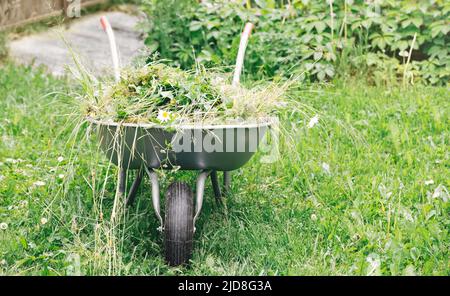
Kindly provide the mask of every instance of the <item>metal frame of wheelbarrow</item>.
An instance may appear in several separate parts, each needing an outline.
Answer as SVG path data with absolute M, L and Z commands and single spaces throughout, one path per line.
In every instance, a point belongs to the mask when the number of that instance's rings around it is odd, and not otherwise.
M 122 123 L 96 120 L 92 118 L 86 118 L 98 132 L 100 146 L 109 160 L 119 168 L 118 183 L 118 194 L 125 199 L 127 172 L 131 170 L 137 171 L 136 177 L 130 188 L 126 201 L 129 205 L 135 200 L 138 188 L 146 174 L 149 178 L 152 188 L 151 192 L 153 207 L 160 225 L 157 229 L 162 232 L 164 230 L 166 259 L 171 266 L 186 263 L 190 256 L 195 228 L 195 224 L 198 219 L 203 204 L 206 179 L 210 177 L 216 201 L 220 202 L 223 195 L 218 178 L 218 171 L 224 171 L 224 192 L 230 189 L 231 179 L 231 171 L 238 169 L 250 160 L 267 131 L 276 122 L 275 118 L 268 117 L 253 121 L 248 121 L 237 124 L 213 125 L 180 125 L 173 129 L 153 124 Z M 175 181 L 168 187 L 165 200 L 166 207 L 164 220 L 161 214 L 161 207 L 160 186 L 156 169 L 172 169 L 176 167 L 182 170 L 198 171 L 195 194 L 189 185 L 184 183 Z M 205 143 L 207 136 L 218 145 L 219 151 L 209 152 L 205 149 L 201 151 L 195 151 L 197 141 L 188 136 L 188 151 L 172 149 L 168 143 L 176 143 L 179 136 L 184 141 L 184 136 L 192 134 L 200 136 L 200 140 Z M 185 233 L 183 240 L 177 239 Z M 178 248 L 179 243 L 185 244 Z
M 156 228 L 160 231 L 164 231 L 164 221 L 161 215 L 159 181 L 157 173 L 151 168 L 145 166 L 137 171 L 137 175 L 131 187 L 126 200 L 126 205 L 132 205 L 135 200 L 137 193 L 137 191 L 142 181 L 145 174 L 146 173 L 151 183 L 152 189 L 152 202 L 155 213 L 160 223 L 160 227 Z M 219 184 L 218 175 L 216 170 L 202 170 L 199 174 L 196 181 L 196 200 L 195 214 L 193 220 L 193 228 L 195 233 L 195 223 L 200 214 L 203 205 L 205 184 L 208 177 L 211 177 L 211 180 L 216 202 L 220 203 L 223 194 Z M 119 194 L 124 197 L 125 195 L 126 174 L 128 170 L 121 168 L 119 171 Z M 228 191 L 231 185 L 231 173 L 228 171 L 224 171 L 224 194 Z
M 239 168 L 247 162 L 256 151 L 245 151 L 238 152 L 238 142 L 244 143 L 244 147 L 250 148 L 251 139 L 257 141 L 256 148 L 267 130 L 274 122 L 273 118 L 268 117 L 255 122 L 233 125 L 187 125 L 178 127 L 178 132 L 166 132 L 167 127 L 151 124 L 141 124 L 106 122 L 87 117 L 87 121 L 99 128 L 100 145 L 110 160 L 119 167 L 118 189 L 120 196 L 125 196 L 127 172 L 131 170 L 137 171 L 136 177 L 129 190 L 125 203 L 130 206 L 134 201 L 145 174 L 149 177 L 152 188 L 152 201 L 155 213 L 161 225 L 158 229 L 162 232 L 164 223 L 160 209 L 160 189 L 158 176 L 154 168 L 164 168 L 164 158 L 170 158 L 169 163 L 179 166 L 181 170 L 195 170 L 200 172 L 196 181 L 194 226 L 202 208 L 206 179 L 210 177 L 216 200 L 219 204 L 224 193 L 228 192 L 231 185 L 231 171 Z M 223 136 L 216 139 L 222 147 L 223 152 L 208 152 L 204 151 L 200 153 L 191 152 L 171 153 L 170 156 L 160 154 L 156 151 L 160 149 L 166 150 L 163 143 L 175 138 L 178 133 L 195 133 L 195 130 L 202 130 L 202 140 L 208 134 L 220 131 Z M 229 130 L 233 136 L 230 140 L 234 141 L 233 152 L 226 151 Z M 223 171 L 223 193 L 218 178 L 218 171 Z M 145 151 L 150 153 L 146 155 L 141 153 Z M 200 163 L 192 161 L 193 158 Z M 240 133 L 242 138 L 237 137 Z M 136 153 L 134 150 L 141 150 Z

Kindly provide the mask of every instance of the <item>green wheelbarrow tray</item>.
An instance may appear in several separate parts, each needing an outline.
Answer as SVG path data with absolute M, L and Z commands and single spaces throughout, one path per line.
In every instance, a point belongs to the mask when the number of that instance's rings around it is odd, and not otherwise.
M 184 125 L 170 128 L 154 124 L 117 123 L 113 122 L 100 121 L 88 118 L 89 122 L 97 128 L 101 148 L 112 163 L 124 169 L 139 169 L 143 166 L 154 169 L 179 167 L 184 170 L 204 170 L 231 171 L 239 168 L 249 161 L 269 127 L 273 122 L 274 118 L 264 118 L 255 122 L 232 125 Z
M 152 187 L 152 200 L 155 213 L 161 225 L 157 230 L 164 231 L 165 255 L 167 261 L 170 265 L 175 266 L 186 263 L 191 256 L 193 237 L 195 230 L 195 223 L 200 213 L 203 201 L 205 182 L 210 175 L 216 201 L 220 202 L 224 192 L 228 191 L 231 181 L 230 171 L 238 169 L 250 160 L 270 126 L 274 124 L 276 119 L 269 117 L 252 122 L 226 125 L 181 125 L 170 128 L 155 124 L 119 123 L 86 118 L 96 131 L 101 148 L 112 163 L 119 167 L 119 194 L 125 197 L 127 173 L 130 170 L 137 170 L 136 178 L 128 191 L 127 204 L 132 204 L 136 196 L 137 190 L 145 174 L 149 176 Z M 158 175 L 153 169 L 171 169 L 178 168 L 182 170 L 196 170 L 200 171 L 196 181 L 195 206 L 194 212 L 194 194 L 187 184 L 179 182 L 171 183 L 166 192 L 165 220 L 162 218 L 160 208 L 160 195 Z M 218 171 L 223 171 L 224 189 L 222 191 L 218 180 Z

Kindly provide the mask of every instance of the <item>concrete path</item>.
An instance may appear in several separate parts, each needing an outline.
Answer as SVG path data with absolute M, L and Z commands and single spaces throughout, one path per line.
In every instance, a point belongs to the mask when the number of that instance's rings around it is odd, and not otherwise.
M 57 76 L 64 75 L 67 71 L 67 66 L 73 65 L 72 58 L 66 45 L 61 38 L 61 33 L 73 49 L 80 57 L 84 65 L 96 75 L 112 74 L 112 64 L 108 40 L 106 35 L 102 29 L 99 20 L 101 15 L 107 16 L 115 32 L 116 39 L 120 52 L 121 66 L 130 64 L 135 57 L 139 55 L 144 47 L 143 41 L 140 35 L 136 30 L 136 26 L 139 20 L 138 17 L 119 12 L 108 12 L 84 16 L 79 20 L 71 22 L 68 29 L 61 26 L 50 30 L 46 32 L 21 38 L 10 43 L 10 55 L 16 60 L 21 63 L 29 64 L 33 62 L 38 65 L 45 65 L 51 73 Z

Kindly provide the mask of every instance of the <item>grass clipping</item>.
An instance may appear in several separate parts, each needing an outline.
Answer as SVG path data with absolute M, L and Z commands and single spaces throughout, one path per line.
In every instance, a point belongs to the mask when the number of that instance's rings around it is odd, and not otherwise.
M 162 125 L 172 125 L 198 123 L 206 124 L 246 123 L 250 121 L 260 121 L 269 117 L 279 108 L 284 106 L 283 99 L 285 91 L 285 87 L 270 83 L 263 85 L 258 85 L 249 89 L 240 85 L 232 86 L 227 76 L 223 74 L 213 73 L 203 69 L 198 69 L 194 72 L 188 72 L 168 66 L 160 62 L 153 62 L 141 68 L 122 71 L 121 80 L 117 83 L 111 83 L 102 87 L 97 87 L 100 91 L 86 92 L 86 103 L 84 110 L 87 116 L 91 118 L 108 122 L 151 123 Z

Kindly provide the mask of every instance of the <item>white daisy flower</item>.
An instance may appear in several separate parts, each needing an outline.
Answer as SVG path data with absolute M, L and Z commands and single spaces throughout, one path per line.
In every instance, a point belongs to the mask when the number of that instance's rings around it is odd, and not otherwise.
M 58 177 L 60 179 L 64 179 L 65 175 L 63 174 L 59 174 Z
M 46 183 L 42 181 L 37 181 L 33 183 L 34 186 L 41 187 L 46 185 Z
M 64 158 L 61 156 L 57 158 L 57 161 L 60 162 L 64 161 Z
M 330 165 L 327 163 L 323 162 L 321 166 L 323 170 L 326 174 L 331 174 L 330 169 Z
M 48 221 L 48 219 L 44 217 L 42 217 L 40 221 L 42 225 L 45 225 Z
M 320 116 L 316 115 L 312 118 L 311 118 L 307 126 L 309 127 L 307 128 L 311 128 L 315 126 L 319 121 L 319 117 Z
M 8 224 L 4 222 L 3 222 L 1 223 L 0 224 L 0 230 L 6 230 L 8 228 Z
M 378 275 L 380 274 L 380 270 L 381 262 L 379 256 L 376 254 L 368 254 L 370 255 L 366 258 L 366 262 L 368 263 L 367 271 L 367 275 Z
M 169 121 L 171 114 L 168 112 L 163 110 L 159 110 L 159 112 L 157 118 L 160 122 L 165 122 Z

